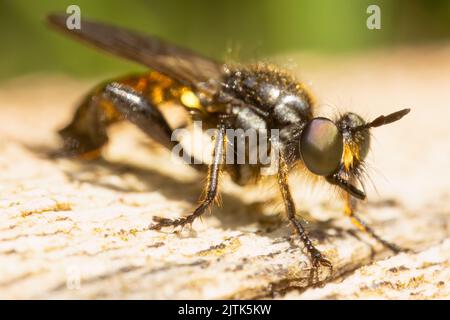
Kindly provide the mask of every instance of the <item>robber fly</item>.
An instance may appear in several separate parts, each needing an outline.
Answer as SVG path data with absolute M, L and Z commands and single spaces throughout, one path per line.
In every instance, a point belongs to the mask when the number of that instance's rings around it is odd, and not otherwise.
M 81 29 L 70 30 L 66 28 L 66 17 L 58 15 L 49 15 L 48 20 L 51 25 L 81 40 L 113 54 L 142 64 L 150 68 L 149 72 L 139 75 L 120 78 L 94 88 L 86 97 L 78 108 L 71 122 L 59 132 L 64 142 L 64 153 L 68 155 L 98 154 L 100 149 L 107 141 L 107 126 L 124 119 L 133 123 L 154 140 L 170 150 L 176 142 L 171 140 L 173 130 L 157 107 L 164 103 L 171 102 L 183 106 L 193 118 L 202 120 L 209 128 L 215 128 L 213 160 L 209 165 L 203 164 L 193 166 L 199 170 L 208 172 L 206 195 L 191 215 L 174 219 L 155 217 L 149 229 L 158 230 L 167 227 L 181 227 L 190 224 L 210 207 L 217 196 L 220 172 L 227 172 L 238 185 L 245 185 L 258 178 L 262 164 L 223 164 L 227 129 L 279 129 L 280 156 L 278 160 L 277 179 L 288 220 L 306 248 L 314 268 L 321 266 L 331 267 L 331 263 L 314 245 L 301 222 L 296 217 L 296 209 L 288 184 L 288 173 L 299 168 L 337 187 L 346 197 L 345 213 L 358 228 L 366 232 L 394 252 L 400 251 L 399 247 L 380 238 L 355 212 L 355 202 L 366 198 L 365 191 L 355 183 L 359 181 L 370 143 L 369 129 L 398 121 L 411 110 L 405 109 L 368 121 L 353 113 L 345 113 L 335 120 L 316 116 L 314 99 L 305 86 L 289 74 L 272 66 L 263 64 L 230 66 L 177 46 L 156 37 L 101 23 L 85 20 L 81 21 Z

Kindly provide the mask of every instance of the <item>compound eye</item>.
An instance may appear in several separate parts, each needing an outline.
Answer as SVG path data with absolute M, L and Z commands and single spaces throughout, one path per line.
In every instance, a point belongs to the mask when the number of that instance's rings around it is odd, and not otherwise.
M 335 124 L 331 120 L 324 118 L 313 118 L 305 127 L 302 133 L 300 141 L 300 150 L 302 158 L 307 168 L 314 174 L 324 176 L 330 175 L 336 171 L 341 161 L 343 150 L 343 136 Z

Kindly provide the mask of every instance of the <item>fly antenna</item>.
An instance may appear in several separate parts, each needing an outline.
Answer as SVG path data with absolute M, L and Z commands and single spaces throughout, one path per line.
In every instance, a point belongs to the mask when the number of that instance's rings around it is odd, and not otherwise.
M 392 123 L 399 120 L 410 112 L 410 108 L 406 108 L 399 111 L 390 114 L 386 116 L 382 115 L 378 117 L 372 121 L 367 123 L 363 125 L 358 126 L 351 129 L 354 132 L 360 131 L 366 129 L 372 128 L 374 127 L 378 127 Z

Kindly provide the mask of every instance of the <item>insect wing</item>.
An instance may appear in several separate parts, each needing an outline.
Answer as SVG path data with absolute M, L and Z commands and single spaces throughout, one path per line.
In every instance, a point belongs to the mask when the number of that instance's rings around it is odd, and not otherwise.
M 183 84 L 197 89 L 199 83 L 205 82 L 211 79 L 217 79 L 221 76 L 222 70 L 222 64 L 208 58 L 202 56 L 190 50 L 176 46 L 157 37 L 142 34 L 138 32 L 119 27 L 97 22 L 86 20 L 81 20 L 81 28 L 71 30 L 67 28 L 66 23 L 67 16 L 54 14 L 48 16 L 48 22 L 53 26 L 81 40 L 113 54 L 142 64 L 154 70 L 162 73 L 178 81 Z

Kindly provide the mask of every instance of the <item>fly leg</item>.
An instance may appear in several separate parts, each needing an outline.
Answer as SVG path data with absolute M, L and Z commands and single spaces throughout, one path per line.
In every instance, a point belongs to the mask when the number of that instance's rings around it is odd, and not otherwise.
M 332 265 L 330 261 L 326 259 L 318 249 L 314 246 L 301 222 L 297 220 L 295 216 L 296 212 L 295 205 L 289 189 L 287 174 L 288 176 L 288 170 L 287 165 L 283 159 L 283 157 L 280 157 L 280 165 L 278 171 L 278 182 L 279 186 L 283 199 L 287 216 L 289 220 L 295 231 L 299 236 L 310 256 L 314 269 L 316 269 L 321 265 L 330 268 L 332 271 Z
M 165 227 L 182 227 L 188 224 L 192 224 L 195 219 L 199 217 L 211 206 L 217 195 L 219 178 L 222 168 L 222 164 L 224 155 L 225 127 L 222 123 L 218 127 L 215 139 L 215 144 L 213 157 L 213 161 L 208 170 L 208 180 L 206 190 L 206 195 L 205 197 L 191 215 L 175 219 L 170 219 L 158 217 L 154 217 L 155 224 L 149 226 L 149 229 L 154 230 L 159 230 Z
M 395 244 L 389 242 L 385 240 L 375 233 L 373 229 L 367 225 L 367 223 L 361 219 L 358 215 L 355 214 L 356 203 L 356 199 L 353 199 L 350 194 L 346 193 L 345 196 L 345 206 L 344 210 L 345 214 L 349 217 L 352 223 L 360 230 L 367 233 L 384 246 L 389 249 L 395 253 L 401 252 L 406 250 L 401 248 Z
M 139 127 L 142 131 L 156 142 L 170 150 L 179 142 L 171 140 L 173 131 L 156 105 L 174 98 L 165 93 L 169 86 L 162 87 L 161 80 L 156 79 L 151 73 L 147 78 L 143 76 L 125 78 L 99 87 L 89 94 L 78 108 L 70 124 L 58 132 L 64 140 L 64 149 L 56 154 L 62 156 L 80 156 L 84 158 L 94 158 L 100 156 L 101 147 L 108 142 L 107 130 L 108 126 L 119 121 L 127 120 Z M 191 166 L 200 171 L 204 171 L 208 167 L 187 154 L 186 158 Z
M 172 131 L 157 106 L 164 102 L 176 100 L 173 92 L 177 93 L 180 89 L 172 80 L 154 71 L 146 74 L 126 76 L 108 83 L 104 83 L 94 88 L 84 99 L 77 109 L 71 122 L 59 132 L 64 142 L 64 148 L 60 155 L 65 156 L 77 156 L 95 153 L 100 155 L 100 148 L 108 142 L 107 129 L 112 124 L 129 118 L 139 122 L 139 126 L 151 137 L 165 146 L 171 146 L 170 140 Z M 133 107 L 136 111 L 133 117 L 128 117 L 134 113 Z
M 177 140 L 172 140 L 172 130 L 161 112 L 144 96 L 129 86 L 114 82 L 105 86 L 103 93 L 103 97 L 112 102 L 116 109 L 121 115 L 125 119 L 134 124 L 152 139 L 160 144 L 170 150 L 178 144 Z M 191 156 L 187 155 L 188 164 L 200 171 L 205 171 L 207 166 Z
M 171 141 L 172 131 L 161 112 L 148 99 L 131 87 L 126 85 L 115 82 L 106 85 L 102 94 L 104 98 L 111 102 L 114 106 L 116 111 L 125 119 L 133 123 L 146 134 L 154 140 L 168 149 L 174 147 L 177 142 L 175 141 Z
M 86 159 L 99 158 L 101 147 L 106 144 L 108 140 L 107 131 L 107 127 L 123 119 L 110 101 L 104 99 L 103 95 L 104 87 L 95 88 L 95 89 L 86 96 L 76 111 L 71 122 L 64 128 L 58 132 L 63 140 L 63 149 L 53 153 L 57 156 L 69 157 L 76 156 Z
M 156 141 L 168 148 L 172 147 L 174 142 L 170 140 L 172 131 L 162 114 L 146 97 L 130 86 L 117 82 L 112 82 L 97 89 L 92 93 L 88 95 L 77 110 L 71 123 L 59 132 L 64 140 L 64 150 L 68 156 L 88 153 L 98 150 L 108 141 L 107 128 L 112 124 L 125 119 L 135 124 L 148 135 Z

